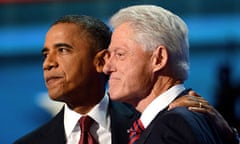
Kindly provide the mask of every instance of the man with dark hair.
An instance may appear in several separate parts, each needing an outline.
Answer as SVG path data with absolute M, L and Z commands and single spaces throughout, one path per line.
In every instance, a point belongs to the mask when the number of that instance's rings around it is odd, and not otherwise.
M 60 18 L 50 28 L 46 35 L 44 47 L 42 53 L 44 58 L 43 67 L 45 83 L 48 90 L 49 95 L 52 100 L 64 102 L 65 104 L 61 111 L 52 119 L 47 123 L 33 132 L 15 142 L 17 144 L 21 143 L 26 144 L 78 144 L 80 137 L 80 128 L 79 119 L 84 116 L 88 116 L 95 121 L 91 126 L 90 130 L 93 137 L 97 143 L 110 144 L 119 144 L 128 143 L 126 130 L 134 119 L 137 113 L 129 107 L 121 103 L 111 101 L 105 93 L 105 86 L 108 78 L 102 72 L 102 68 L 104 63 L 103 58 L 104 52 L 108 47 L 110 41 L 111 33 L 110 29 L 101 21 L 95 18 L 87 16 L 68 15 Z

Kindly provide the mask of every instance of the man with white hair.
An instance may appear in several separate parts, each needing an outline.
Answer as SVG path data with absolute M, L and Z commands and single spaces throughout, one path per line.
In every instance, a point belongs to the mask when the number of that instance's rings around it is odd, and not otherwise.
M 109 82 L 109 91 L 111 99 L 129 103 L 135 107 L 141 114 L 140 119 L 134 123 L 129 130 L 130 136 L 129 144 L 137 143 L 152 144 L 219 144 L 223 143 L 218 132 L 216 131 L 217 127 L 205 115 L 188 110 L 186 107 L 180 107 L 167 111 L 169 104 L 177 98 L 187 93 L 188 89 L 185 88 L 184 83 L 188 76 L 189 62 L 188 28 L 182 19 L 168 10 L 157 6 L 149 5 L 141 5 L 124 8 L 119 11 L 112 17 L 110 22 L 114 29 L 109 48 L 109 56 L 104 67 L 105 73 L 110 75 Z

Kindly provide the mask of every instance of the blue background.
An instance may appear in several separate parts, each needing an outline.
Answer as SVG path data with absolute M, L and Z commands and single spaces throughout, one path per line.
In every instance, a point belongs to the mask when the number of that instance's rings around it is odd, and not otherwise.
M 46 96 L 47 91 L 44 85 L 42 70 L 42 59 L 40 53 L 44 42 L 44 38 L 50 24 L 60 16 L 67 14 L 82 14 L 94 16 L 99 18 L 107 23 L 110 16 L 120 8 L 135 4 L 155 4 L 160 5 L 171 10 L 184 19 L 189 27 L 190 35 L 190 51 L 191 67 L 189 80 L 186 81 L 186 86 L 194 89 L 205 98 L 214 106 L 217 104 L 219 98 L 217 94 L 220 90 L 221 81 L 219 81 L 220 66 L 228 66 L 231 71 L 231 84 L 239 88 L 240 86 L 240 20 L 240 2 L 236 0 L 224 0 L 220 1 L 216 0 L 207 1 L 197 0 L 193 1 L 189 0 L 181 1 L 175 0 L 161 1 L 157 0 L 137 1 L 112 1 L 108 0 L 102 1 L 69 1 L 55 2 L 43 0 L 34 2 L 22 1 L 18 1 L 9 3 L 5 2 L 0 2 L 0 74 L 1 81 L 0 90 L 0 112 L 1 116 L 0 123 L 0 144 L 6 144 L 11 143 L 19 137 L 29 132 L 48 120 L 52 117 L 52 113 L 41 105 L 42 97 Z M 234 104 L 234 114 L 238 120 L 240 116 L 239 92 Z

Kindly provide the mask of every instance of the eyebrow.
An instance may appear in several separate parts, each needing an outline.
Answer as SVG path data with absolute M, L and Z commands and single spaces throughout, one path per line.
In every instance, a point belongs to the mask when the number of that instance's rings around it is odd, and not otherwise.
M 72 46 L 66 43 L 58 43 L 54 45 L 54 49 L 55 47 L 56 49 L 60 47 L 61 47 L 65 46 L 63 47 L 74 48 Z M 45 47 L 40 51 L 43 53 L 48 51 L 50 50 L 46 47 Z
M 41 52 L 42 54 L 48 51 L 49 51 L 49 49 L 45 47 L 41 50 Z

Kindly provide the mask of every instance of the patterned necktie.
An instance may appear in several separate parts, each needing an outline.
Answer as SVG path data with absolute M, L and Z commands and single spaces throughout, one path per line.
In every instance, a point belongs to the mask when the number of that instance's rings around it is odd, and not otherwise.
M 139 138 L 141 134 L 144 130 L 144 127 L 140 119 L 139 119 L 135 121 L 129 131 L 129 144 L 135 144 L 136 142 Z
M 89 130 L 90 130 L 90 128 L 94 121 L 91 117 L 87 116 L 82 116 L 79 121 L 81 130 L 81 134 L 79 144 L 97 144 L 96 140 L 94 139 Z

